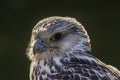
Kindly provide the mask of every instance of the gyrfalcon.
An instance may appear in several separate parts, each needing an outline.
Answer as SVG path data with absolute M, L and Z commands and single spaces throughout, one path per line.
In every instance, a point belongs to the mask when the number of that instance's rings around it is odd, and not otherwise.
M 80 22 L 79 23 L 76 19 L 68 17 L 59 17 L 55 16 L 53 17 L 46 18 L 44 19 L 39 21 L 34 27 L 32 31 L 31 39 L 26 53 L 30 60 L 31 60 L 30 73 L 30 80 L 120 80 L 120 71 L 114 67 L 110 66 L 99 60 L 99 59 L 92 55 L 90 41 L 89 37 L 85 29 Z

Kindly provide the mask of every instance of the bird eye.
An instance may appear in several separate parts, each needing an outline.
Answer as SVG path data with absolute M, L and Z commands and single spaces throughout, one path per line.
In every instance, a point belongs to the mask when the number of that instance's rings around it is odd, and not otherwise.
M 62 33 L 56 33 L 51 39 L 51 40 L 56 41 L 60 40 L 62 36 Z

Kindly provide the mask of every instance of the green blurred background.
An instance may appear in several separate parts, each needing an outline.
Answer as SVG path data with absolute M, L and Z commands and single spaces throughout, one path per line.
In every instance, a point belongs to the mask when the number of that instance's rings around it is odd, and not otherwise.
M 120 69 L 120 18 L 120 5 L 119 1 L 115 1 L 115 0 L 111 1 L 103 0 L 105 1 L 98 0 L 100 1 L 83 0 L 85 1 L 77 0 L 79 1 L 71 0 L 55 0 L 46 0 L 42 1 L 38 0 L 1 0 L 0 3 L 0 80 L 29 80 L 29 68 L 30 62 L 26 56 L 25 53 L 30 37 L 33 26 L 41 19 L 51 16 L 68 16 L 76 18 L 78 20 L 84 25 L 90 36 L 91 40 L 93 55 L 94 55 L 106 63 L 109 64 L 113 65 L 119 69 Z

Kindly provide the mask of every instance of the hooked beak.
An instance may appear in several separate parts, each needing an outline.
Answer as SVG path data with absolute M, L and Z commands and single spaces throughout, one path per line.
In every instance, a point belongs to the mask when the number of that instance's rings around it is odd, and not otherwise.
M 45 52 L 49 47 L 50 46 L 46 43 L 44 41 L 42 38 L 38 38 L 38 40 L 37 38 L 33 48 L 33 52 L 34 54 L 39 53 Z

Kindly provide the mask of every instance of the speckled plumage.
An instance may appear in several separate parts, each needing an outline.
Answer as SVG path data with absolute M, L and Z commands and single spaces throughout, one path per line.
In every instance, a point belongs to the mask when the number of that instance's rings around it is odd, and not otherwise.
M 30 69 L 30 80 L 120 80 L 120 72 L 115 68 L 107 65 L 95 57 L 91 55 L 91 47 L 89 37 L 83 26 L 77 21 L 73 18 L 65 17 L 51 17 L 42 20 L 36 24 L 34 28 L 33 29 L 30 43 L 27 50 L 27 54 L 31 61 L 32 61 Z M 35 50 L 38 50 L 34 52 L 33 49 L 35 45 L 36 41 L 37 38 L 42 38 L 45 42 L 42 41 L 42 45 L 47 44 L 49 44 L 49 47 L 43 51 L 42 49 L 42 52 L 39 48 L 39 45 L 37 45 L 38 47 L 36 48 L 35 46 Z M 61 37 L 61 39 L 56 41 L 54 36 L 59 33 L 63 34 L 59 36 L 57 36 L 57 38 Z

